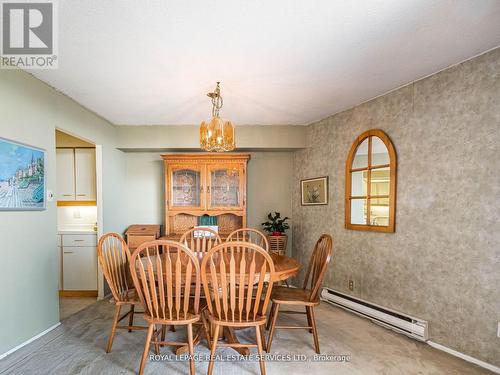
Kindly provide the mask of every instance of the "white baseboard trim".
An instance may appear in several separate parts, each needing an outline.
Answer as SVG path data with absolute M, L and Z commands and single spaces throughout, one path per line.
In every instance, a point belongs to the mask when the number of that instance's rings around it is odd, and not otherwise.
M 2 354 L 0 354 L 0 360 L 11 354 L 16 351 L 30 343 L 43 336 L 54 329 L 58 327 L 61 323 L 59 321 L 58 323 L 50 327 L 42 332 L 22 343 Z
M 462 359 L 466 361 L 477 365 L 500 375 L 500 367 L 498 367 L 465 354 L 431 341 L 426 341 L 429 345 L 437 349 Z

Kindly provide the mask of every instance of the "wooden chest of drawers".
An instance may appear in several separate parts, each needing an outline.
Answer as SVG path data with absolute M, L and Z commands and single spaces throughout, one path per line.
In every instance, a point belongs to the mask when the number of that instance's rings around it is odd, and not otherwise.
M 135 250 L 138 246 L 145 242 L 152 241 L 158 239 L 160 235 L 160 225 L 132 225 L 125 231 L 128 246 L 131 251 Z

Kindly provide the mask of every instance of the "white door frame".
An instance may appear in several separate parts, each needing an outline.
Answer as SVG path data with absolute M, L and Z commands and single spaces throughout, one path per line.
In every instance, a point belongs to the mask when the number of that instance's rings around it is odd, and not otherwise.
M 102 236 L 103 232 L 103 189 L 102 178 L 103 174 L 102 159 L 102 145 L 97 145 L 97 143 L 95 147 L 96 159 L 96 190 L 97 196 L 96 200 L 97 208 L 97 237 L 98 239 Z M 103 299 L 104 297 L 104 279 L 102 271 L 98 261 L 98 300 Z

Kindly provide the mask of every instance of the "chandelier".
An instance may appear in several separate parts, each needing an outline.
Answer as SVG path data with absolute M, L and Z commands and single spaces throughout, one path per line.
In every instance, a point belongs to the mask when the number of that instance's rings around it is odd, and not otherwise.
M 220 82 L 217 82 L 217 85 L 214 91 L 207 94 L 211 99 L 212 103 L 212 118 L 209 122 L 202 121 L 200 128 L 200 147 L 205 150 L 208 151 L 222 152 L 235 150 L 235 132 L 234 127 L 231 121 L 222 119 L 219 116 L 219 112 L 223 105 L 223 100 L 220 91 Z

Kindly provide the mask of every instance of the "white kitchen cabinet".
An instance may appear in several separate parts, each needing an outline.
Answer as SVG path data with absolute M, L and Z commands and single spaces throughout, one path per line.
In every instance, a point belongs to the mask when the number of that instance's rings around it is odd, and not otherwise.
M 95 149 L 89 148 L 85 149 L 75 149 L 75 183 L 76 201 L 92 201 L 96 200 L 96 185 L 95 176 L 96 172 L 95 167 Z
M 56 149 L 56 167 L 57 171 L 56 175 L 57 179 L 57 200 L 62 201 L 66 201 L 75 200 L 75 170 L 74 149 Z
M 96 201 L 96 187 L 95 148 L 71 148 L 69 149 L 56 149 L 57 161 L 57 197 L 58 201 Z
M 97 269 L 96 234 L 68 235 L 62 234 L 62 272 L 63 278 L 62 282 L 64 291 L 97 291 Z

